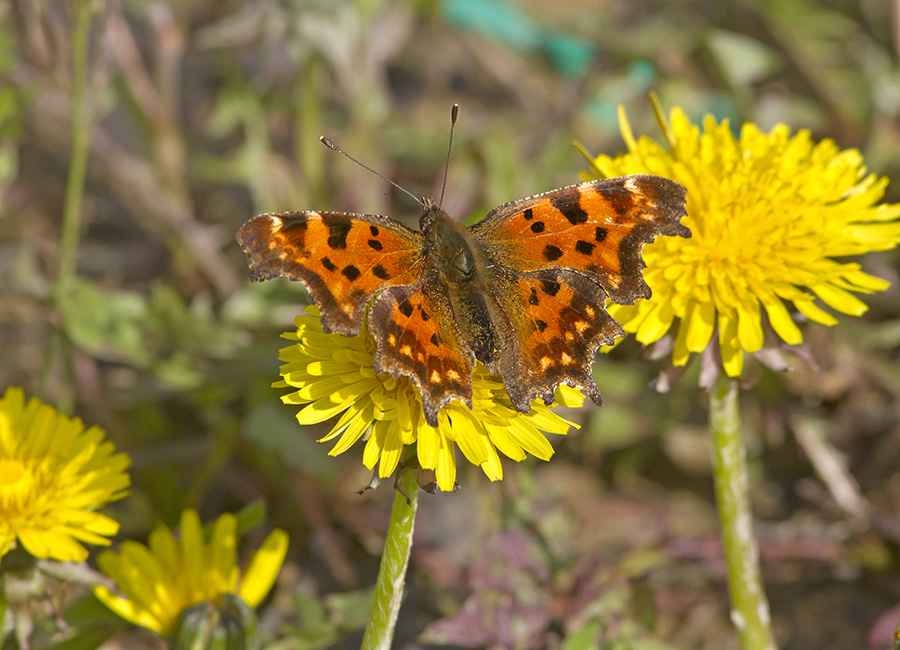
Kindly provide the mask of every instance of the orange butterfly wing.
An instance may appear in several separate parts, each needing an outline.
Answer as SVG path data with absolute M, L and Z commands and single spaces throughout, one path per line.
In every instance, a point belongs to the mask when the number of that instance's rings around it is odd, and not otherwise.
M 540 398 L 549 403 L 553 402 L 555 388 L 561 384 L 581 386 L 586 394 L 598 405 L 603 403 L 591 373 L 591 367 L 597 346 L 611 344 L 625 332 L 607 312 L 604 306 L 606 294 L 600 286 L 585 276 L 566 270 L 549 270 L 530 275 L 511 276 L 499 284 L 505 289 L 495 294 L 508 317 L 511 329 L 506 346 L 501 350 L 498 369 L 513 404 L 518 410 L 527 412 L 533 399 Z
M 685 189 L 674 181 L 650 175 L 633 175 L 589 182 L 556 190 L 499 206 L 471 228 L 473 236 L 484 245 L 495 262 L 518 272 L 532 272 L 542 269 L 571 268 L 598 282 L 616 303 L 631 304 L 637 299 L 649 297 L 650 291 L 641 274 L 644 264 L 640 255 L 642 247 L 659 235 L 690 237 L 690 231 L 679 222 L 685 211 Z
M 642 277 L 641 248 L 658 235 L 690 236 L 690 231 L 679 222 L 685 211 L 685 189 L 677 183 L 654 176 L 640 175 L 602 180 L 564 188 L 499 206 L 469 230 L 490 260 L 495 299 L 501 306 L 511 329 L 497 366 L 516 409 L 527 411 L 533 398 L 553 401 L 555 388 L 560 384 L 579 385 L 596 404 L 603 403 L 590 371 L 596 349 L 625 334 L 621 327 L 605 310 L 607 293 L 617 303 L 630 304 L 651 294 Z
M 237 235 L 237 240 L 248 256 L 252 280 L 258 281 L 283 276 L 302 282 L 321 311 L 323 330 L 351 336 L 359 335 L 367 303 L 375 294 L 388 287 L 414 284 L 422 270 L 422 234 L 407 227 L 398 221 L 379 215 L 308 211 L 304 212 L 269 213 L 256 216 L 244 224 Z
M 472 389 L 471 376 L 475 362 L 474 355 L 461 340 L 455 323 L 446 289 L 432 284 L 423 278 L 421 282 L 409 287 L 391 287 L 376 299 L 370 311 L 369 326 L 378 344 L 375 360 L 375 371 L 409 376 L 419 390 L 426 419 L 431 426 L 436 426 L 439 409 L 453 399 L 459 399 L 472 408 Z
M 262 214 L 246 222 L 238 232 L 237 240 L 248 256 L 252 279 L 259 281 L 281 276 L 303 282 L 320 311 L 323 330 L 351 336 L 359 335 L 366 307 L 375 295 L 369 317 L 369 328 L 377 344 L 375 371 L 410 377 L 421 393 L 426 421 L 436 427 L 438 409 L 453 399 L 459 399 L 471 407 L 471 377 L 475 357 L 460 340 L 450 307 L 447 290 L 428 282 L 423 247 L 423 235 L 386 216 L 309 211 Z

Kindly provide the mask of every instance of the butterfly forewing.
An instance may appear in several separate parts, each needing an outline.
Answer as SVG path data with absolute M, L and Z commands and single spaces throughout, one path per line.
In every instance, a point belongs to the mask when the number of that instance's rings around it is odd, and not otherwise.
M 366 306 L 373 295 L 388 287 L 413 284 L 421 273 L 422 234 L 388 217 L 345 213 L 310 211 L 262 214 L 246 222 L 238 233 L 237 240 L 248 256 L 252 280 L 262 280 L 283 276 L 303 282 L 322 313 L 323 330 L 354 336 L 359 334 Z
M 685 189 L 677 183 L 655 176 L 635 175 L 589 182 L 560 189 L 499 206 L 472 228 L 472 234 L 492 253 L 494 262 L 520 272 L 531 272 L 542 269 L 571 268 L 599 282 L 614 301 L 627 305 L 649 296 L 649 290 L 641 275 L 644 265 L 640 255 L 642 246 L 658 235 L 690 236 L 690 231 L 679 223 L 685 212 Z

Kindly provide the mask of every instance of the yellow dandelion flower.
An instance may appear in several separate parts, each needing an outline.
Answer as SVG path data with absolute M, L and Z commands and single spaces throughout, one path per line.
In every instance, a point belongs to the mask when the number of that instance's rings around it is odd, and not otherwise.
M 109 502 L 125 497 L 131 480 L 126 472 L 130 460 L 126 453 L 116 453 L 113 444 L 105 439 L 103 430 L 95 426 L 85 430 L 81 419 L 67 417 L 33 397 L 26 405 L 23 389 L 10 386 L 0 400 L 0 558 L 16 544 L 36 558 L 78 562 L 86 559 L 89 553 L 82 544 L 109 545 L 108 537 L 118 533 L 119 523 L 95 511 Z
M 553 455 L 553 449 L 543 432 L 565 434 L 575 424 L 559 416 L 541 402 L 533 402 L 530 414 L 515 411 L 502 385 L 479 362 L 473 375 L 473 409 L 455 400 L 439 410 L 437 427 L 430 427 L 425 420 L 419 393 L 408 378 L 376 373 L 374 369 L 374 342 L 364 329 L 359 337 L 323 333 L 316 309 L 309 306 L 307 313 L 295 319 L 296 331 L 281 335 L 295 343 L 280 352 L 282 380 L 272 384 L 277 388 L 297 388 L 281 398 L 284 403 L 304 406 L 296 416 L 301 425 L 322 422 L 340 414 L 338 421 L 320 442 L 338 439 L 328 455 L 342 454 L 361 438 L 367 440 L 362 462 L 370 470 L 379 465 L 379 477 L 389 477 L 398 466 L 404 446 L 415 444 L 420 467 L 434 471 L 440 490 L 452 491 L 456 475 L 455 443 L 469 462 L 480 467 L 492 481 L 502 480 L 503 472 L 498 452 L 519 462 L 529 454 L 546 461 Z M 585 398 L 579 391 L 564 385 L 557 388 L 555 405 L 581 406 Z
M 642 249 L 647 268 L 643 276 L 653 292 L 652 298 L 629 306 L 612 305 L 609 312 L 645 345 L 664 338 L 678 325 L 671 346 L 674 365 L 684 365 L 692 353 L 706 351 L 716 331 L 722 364 L 729 377 L 742 374 L 744 352 L 759 352 L 764 342 L 763 310 L 771 328 L 781 340 L 793 346 L 802 342 L 802 334 L 788 305 L 807 319 L 830 326 L 838 321 L 820 305 L 858 317 L 868 308 L 855 294 L 885 290 L 890 283 L 863 272 L 858 263 L 833 259 L 896 247 L 900 239 L 900 204 L 879 204 L 888 180 L 868 173 L 858 150 L 841 150 L 831 139 L 815 143 L 807 130 L 792 135 L 783 123 L 764 134 L 755 124 L 744 124 L 736 139 L 727 120 L 718 124 L 711 115 L 704 118 L 702 131 L 678 108 L 673 109 L 668 124 L 656 104 L 657 114 L 666 141 L 663 145 L 645 137 L 635 140 L 624 112 L 620 107 L 620 126 L 629 151 L 614 158 L 602 155 L 591 161 L 594 172 L 603 177 L 646 172 L 673 179 L 687 188 L 687 216 L 683 222 L 693 233 L 692 239 L 660 238 Z
M 150 534 L 148 546 L 132 541 L 124 541 L 118 554 L 106 550 L 97 558 L 100 569 L 115 581 L 124 598 L 101 586 L 94 587 L 94 594 L 113 611 L 126 620 L 164 636 L 168 636 L 182 611 L 208 600 L 218 607 L 226 595 L 236 595 L 253 609 L 259 604 L 272 587 L 285 558 L 288 545 L 288 534 L 278 528 L 269 534 L 242 574 L 236 563 L 237 550 L 236 517 L 231 514 L 221 515 L 214 524 L 210 541 L 204 541 L 204 532 L 196 510 L 184 510 L 181 517 L 180 540 L 176 540 L 171 531 L 162 523 Z

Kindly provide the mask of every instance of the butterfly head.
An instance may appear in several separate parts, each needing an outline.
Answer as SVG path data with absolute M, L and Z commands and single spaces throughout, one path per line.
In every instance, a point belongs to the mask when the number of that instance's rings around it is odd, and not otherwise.
M 422 233 L 426 233 L 430 230 L 439 213 L 447 216 L 436 203 L 433 197 L 423 197 L 421 201 L 422 207 L 422 212 L 419 221 L 419 227 Z
M 481 255 L 466 226 L 452 219 L 448 214 L 435 204 L 433 199 L 427 197 L 423 202 L 423 211 L 419 221 L 424 237 L 424 247 L 427 256 L 432 262 L 432 267 L 440 278 L 441 282 L 452 290 L 459 284 L 471 280 L 476 273 Z

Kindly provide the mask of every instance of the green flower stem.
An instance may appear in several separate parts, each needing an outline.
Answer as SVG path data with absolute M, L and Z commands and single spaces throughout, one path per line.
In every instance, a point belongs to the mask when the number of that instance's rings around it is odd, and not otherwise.
M 85 102 L 91 19 L 93 14 L 95 3 L 89 0 L 71 3 L 76 12 L 75 24 L 72 42 L 73 65 L 70 114 L 72 137 L 72 146 L 70 156 L 69 174 L 66 188 L 60 249 L 60 256 L 57 291 L 63 290 L 69 281 L 75 274 L 88 149 L 89 129 L 86 117 L 87 112 Z
M 713 389 L 710 401 L 710 423 L 713 442 L 715 495 L 720 519 L 732 609 L 731 617 L 739 631 L 742 650 L 777 650 L 771 629 L 769 608 L 760 577 L 758 550 L 752 528 L 745 450 L 742 444 L 738 406 L 738 389 L 736 381 L 721 375 Z
M 417 471 L 412 470 L 401 471 L 400 485 L 403 490 L 396 490 L 386 541 L 376 585 L 374 601 L 366 627 L 361 650 L 390 650 L 402 598 L 406 572 L 412 545 L 415 513 L 418 501 Z
M 75 13 L 75 22 L 72 37 L 72 75 L 70 105 L 70 121 L 72 136 L 69 169 L 64 201 L 61 230 L 58 273 L 53 295 L 57 305 L 70 286 L 75 276 L 81 224 L 81 214 L 85 182 L 90 128 L 88 123 L 86 106 L 87 74 L 90 40 L 90 26 L 96 3 L 91 0 L 81 0 L 68 5 Z M 56 406 L 63 412 L 71 412 L 75 401 L 71 344 L 61 330 L 58 336 L 63 370 L 68 380 L 61 384 Z M 47 364 L 48 371 L 53 365 Z

